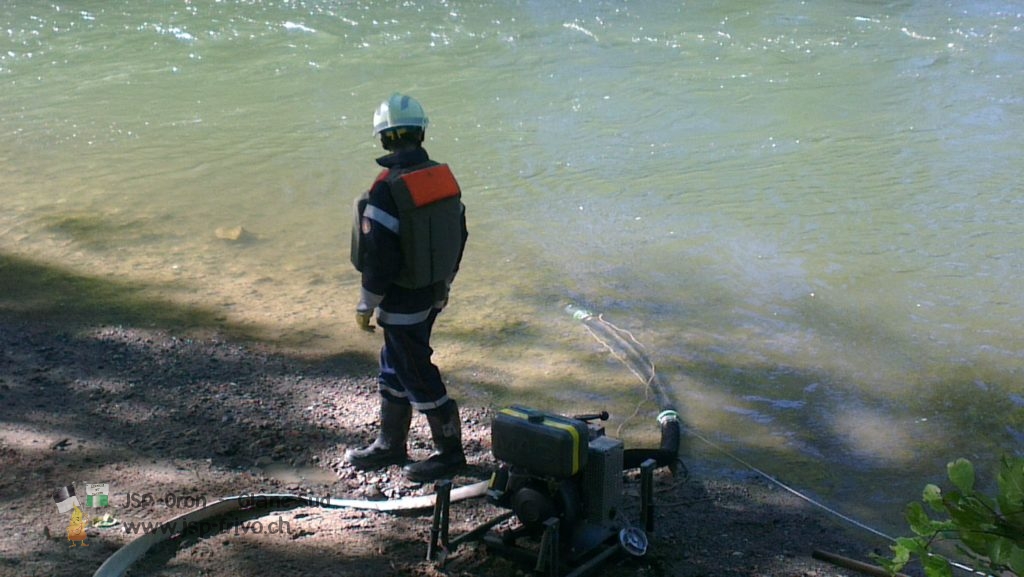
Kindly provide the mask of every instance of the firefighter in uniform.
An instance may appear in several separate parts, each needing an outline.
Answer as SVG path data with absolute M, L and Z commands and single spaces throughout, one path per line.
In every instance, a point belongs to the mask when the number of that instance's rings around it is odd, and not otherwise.
M 361 470 L 408 462 L 406 443 L 413 409 L 425 414 L 436 451 L 426 460 L 407 464 L 404 468 L 407 478 L 418 483 L 448 477 L 466 463 L 461 438 L 461 422 L 456 402 L 449 397 L 437 367 L 431 361 L 430 337 L 435 318 L 447 303 L 449 289 L 457 271 L 468 236 L 460 189 L 448 166 L 431 160 L 422 145 L 428 120 L 419 101 L 396 92 L 375 110 L 373 131 L 388 154 L 375 160 L 383 169 L 369 190 L 355 201 L 351 259 L 361 276 L 361 289 L 355 319 L 362 330 L 372 331 L 371 319 L 375 312 L 384 335 L 378 384 L 381 401 L 379 434 L 368 447 L 346 451 L 345 460 Z

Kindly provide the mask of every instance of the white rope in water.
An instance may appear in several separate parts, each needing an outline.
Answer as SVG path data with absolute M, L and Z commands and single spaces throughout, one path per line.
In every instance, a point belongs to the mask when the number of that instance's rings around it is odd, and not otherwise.
M 822 503 L 790 486 L 693 430 L 688 427 L 688 432 L 703 442 L 763 477 L 772 483 L 813 505 L 818 507 L 852 524 L 890 541 L 895 541 L 893 537 L 846 515 Z M 626 359 L 607 342 L 602 340 L 593 329 L 587 326 L 588 332 L 614 356 L 628 368 L 646 387 L 650 387 L 654 380 L 656 368 L 653 362 L 645 356 L 646 364 L 650 371 L 650 377 L 644 378 Z M 605 326 L 616 334 L 627 334 L 642 352 L 643 348 L 631 333 L 616 326 L 603 318 L 603 314 L 590 317 L 592 320 Z M 649 397 L 645 393 L 645 400 Z
M 643 383 L 648 387 L 653 383 L 656 372 L 656 367 L 646 354 L 643 355 L 648 362 L 648 367 L 650 372 L 650 376 L 646 378 L 621 354 L 605 341 L 601 339 L 591 327 L 584 325 L 590 334 L 612 354 L 615 358 L 621 362 Z M 598 315 L 592 318 L 615 332 L 621 334 L 625 334 L 640 348 L 641 352 L 644 350 L 642 346 L 629 331 L 622 329 L 603 319 L 603 315 Z
M 638 414 L 642 405 L 650 399 L 650 391 L 656 380 L 656 368 L 654 362 L 650 359 L 641 343 L 628 331 L 620 328 L 603 318 L 602 314 L 595 315 L 587 311 L 570 306 L 569 310 L 576 319 L 584 322 L 584 326 L 596 341 L 606 348 L 614 357 L 625 365 L 645 386 L 645 396 L 632 415 L 619 425 L 619 432 L 623 425 Z M 687 431 L 693 436 L 777 486 L 810 504 L 844 521 L 894 543 L 896 538 L 842 513 L 790 486 L 719 445 L 688 427 Z M 623 334 L 627 335 L 635 347 L 623 347 L 631 350 L 638 359 L 629 359 L 616 349 L 606 340 L 601 338 L 598 334 L 587 322 L 597 323 L 616 337 L 624 341 Z M 988 574 L 954 561 L 946 559 L 952 567 L 978 575 Z M 641 366 L 649 372 L 648 376 L 643 376 L 636 366 Z
M 622 430 L 627 424 L 638 416 L 644 404 L 650 400 L 650 389 L 655 379 L 656 369 L 652 359 L 644 353 L 643 357 L 649 362 L 649 377 L 645 378 L 640 373 L 627 359 L 608 343 L 600 338 L 594 330 L 588 325 L 584 324 L 585 328 L 597 342 L 604 346 L 609 353 L 624 365 L 645 385 L 643 398 L 637 404 L 632 414 L 621 422 L 616 429 L 616 436 L 621 437 Z M 620 334 L 624 333 L 643 351 L 643 347 L 630 332 L 620 328 L 603 319 L 603 315 L 597 315 L 596 319 L 608 328 Z

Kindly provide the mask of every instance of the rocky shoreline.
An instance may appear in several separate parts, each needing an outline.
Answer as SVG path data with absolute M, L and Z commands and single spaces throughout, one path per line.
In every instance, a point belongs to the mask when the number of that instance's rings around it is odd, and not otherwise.
M 354 471 L 340 460 L 346 446 L 363 443 L 374 434 L 377 405 L 373 359 L 357 355 L 301 355 L 217 335 L 183 336 L 165 331 L 122 327 L 80 327 L 19 319 L 0 321 L 0 421 L 4 422 L 0 442 L 0 515 L 7 530 L 0 536 L 0 573 L 11 576 L 92 574 L 111 553 L 137 537 L 130 527 L 166 520 L 201 502 L 239 494 L 286 493 L 373 500 L 431 494 L 433 487 L 406 482 L 397 467 L 370 473 Z M 811 558 L 817 549 L 868 562 L 872 553 L 887 553 L 887 542 L 850 529 L 753 474 L 738 473 L 721 479 L 700 462 L 688 462 L 689 478 L 658 471 L 655 480 L 656 522 L 647 556 L 614 560 L 601 568 L 602 575 L 840 577 L 860 574 Z M 309 506 L 270 511 L 258 518 L 260 533 L 237 523 L 219 532 L 181 539 L 146 556 L 128 575 L 219 575 L 288 573 L 306 575 L 430 575 L 511 577 L 525 574 L 523 568 L 472 544 L 458 550 L 443 570 L 424 560 L 431 516 L 429 509 L 399 514 Z M 57 487 L 101 482 L 111 485 L 111 507 L 85 511 L 95 522 L 88 530 L 87 548 L 71 548 L 64 536 L 67 521 L 49 497 Z M 469 467 L 454 480 L 457 486 L 486 480 L 496 465 L 490 453 L 490 420 L 495 407 L 476 406 L 468 399 L 462 402 Z M 469 530 L 501 511 L 478 499 L 452 505 L 452 535 Z M 424 457 L 432 448 L 424 419 L 415 417 L 410 446 L 413 457 Z M 626 474 L 627 515 L 637 515 L 639 478 Z M 288 531 L 267 531 L 273 522 Z

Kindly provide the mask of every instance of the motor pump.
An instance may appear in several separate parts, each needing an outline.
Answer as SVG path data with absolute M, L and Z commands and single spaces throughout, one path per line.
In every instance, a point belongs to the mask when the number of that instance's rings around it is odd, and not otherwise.
M 625 450 L 622 441 L 606 436 L 602 422 L 608 419 L 608 412 L 568 417 L 515 405 L 499 410 L 492 421 L 492 453 L 499 464 L 488 483 L 486 493 L 489 502 L 507 511 L 454 539 L 448 539 L 452 482 L 444 479 L 435 485 L 436 499 L 426 559 L 437 561 L 442 568 L 449 555 L 462 543 L 481 539 L 491 551 L 515 558 L 547 577 L 582 577 L 621 551 L 640 557 L 647 553 L 647 534 L 654 531 L 653 470 L 664 466 L 674 473 L 681 464 L 678 457 L 680 426 L 677 413 L 670 408 L 657 415 L 661 431 L 661 446 L 655 449 L 635 448 Z M 640 468 L 640 505 L 639 526 L 630 525 L 623 510 L 623 471 Z
M 558 519 L 561 554 L 571 559 L 600 545 L 621 532 L 625 524 L 622 513 L 624 443 L 604 435 L 604 427 L 597 421 L 609 418 L 607 414 L 566 417 L 519 406 L 512 406 L 497 413 L 492 423 L 492 454 L 501 464 L 490 480 L 488 499 L 497 506 L 511 509 L 522 526 L 521 532 L 535 537 L 544 533 L 550 519 Z

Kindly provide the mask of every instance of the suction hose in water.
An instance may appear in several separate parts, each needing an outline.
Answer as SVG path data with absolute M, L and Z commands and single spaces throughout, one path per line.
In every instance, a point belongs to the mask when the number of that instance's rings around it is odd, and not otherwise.
M 604 346 L 648 387 L 661 411 L 657 417 L 661 433 L 661 441 L 658 449 L 646 449 L 640 448 L 625 450 L 623 469 L 637 468 L 648 459 L 654 459 L 659 467 L 668 467 L 675 474 L 680 463 L 678 454 L 681 440 L 681 423 L 666 385 L 659 376 L 653 363 L 642 346 L 628 331 L 621 329 L 586 309 L 570 304 L 565 309 L 568 314 L 583 324 L 595 339 Z
M 637 468 L 648 459 L 654 459 L 659 467 L 668 467 L 675 474 L 680 463 L 678 454 L 680 443 L 681 430 L 678 415 L 674 410 L 664 410 L 658 416 L 661 433 L 661 442 L 658 449 L 647 449 L 641 448 L 629 449 L 624 452 L 624 458 L 623 469 Z
M 647 385 L 662 411 L 657 418 L 661 428 L 661 444 L 659 449 L 631 449 L 624 452 L 624 469 L 638 467 L 648 459 L 656 459 L 658 466 L 669 466 L 674 475 L 681 462 L 677 456 L 681 439 L 681 422 L 668 393 L 667 388 L 658 375 L 654 365 L 639 342 L 631 334 L 583 308 L 570 304 L 565 309 L 573 318 L 583 323 L 595 339 L 607 348 L 611 354 L 624 364 L 643 382 Z M 704 437 L 697 432 L 691 430 L 691 435 L 740 463 L 770 482 L 832 515 L 860 528 L 891 541 L 896 541 L 893 537 L 839 512 L 791 487 Z M 881 574 L 882 570 L 829 553 L 816 551 L 814 557 L 840 566 L 871 574 Z M 947 559 L 955 567 L 974 574 L 983 575 L 980 571 Z

